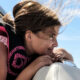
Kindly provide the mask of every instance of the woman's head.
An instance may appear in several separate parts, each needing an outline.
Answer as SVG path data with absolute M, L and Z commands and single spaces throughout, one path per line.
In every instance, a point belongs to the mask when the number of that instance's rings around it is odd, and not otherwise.
M 14 7 L 13 12 L 15 27 L 16 33 L 24 39 L 27 46 L 29 50 L 29 53 L 31 50 L 31 53 L 34 52 L 41 54 L 45 53 L 47 50 L 48 48 L 51 52 L 52 51 L 52 47 L 58 46 L 57 45 L 56 36 L 57 36 L 60 25 L 61 25 L 58 19 L 56 14 L 54 14 L 56 13 L 43 6 L 37 2 L 35 2 L 31 0 L 32 1 L 28 0 L 28 1 L 26 0 L 24 1 L 23 1 L 19 3 Z
M 55 13 L 56 12 L 53 12 L 47 8 L 36 2 L 32 1 L 24 1 L 19 3 L 14 7 L 13 14 L 15 18 L 15 25 L 16 33 L 20 35 L 20 36 L 24 36 L 26 44 L 29 50 L 30 52 L 31 50 L 31 53 L 35 52 L 41 54 L 45 54 L 50 52 L 51 50 L 52 52 L 52 48 L 56 47 L 57 45 L 56 37 L 58 33 L 59 26 L 61 25 Z M 48 36 L 52 36 L 53 37 L 54 35 L 54 39 L 50 40 L 49 41 L 50 37 Z

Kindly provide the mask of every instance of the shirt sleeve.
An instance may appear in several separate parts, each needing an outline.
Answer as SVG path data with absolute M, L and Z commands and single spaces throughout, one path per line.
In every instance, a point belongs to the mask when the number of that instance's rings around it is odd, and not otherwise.
M 4 26 L 0 26 L 0 42 L 1 42 L 6 46 L 8 47 L 8 35 L 7 31 Z

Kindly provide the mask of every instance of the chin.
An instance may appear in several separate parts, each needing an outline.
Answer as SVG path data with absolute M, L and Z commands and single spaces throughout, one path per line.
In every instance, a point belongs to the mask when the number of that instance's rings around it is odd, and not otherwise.
M 33 53 L 40 56 L 41 56 L 45 54 L 38 52 L 40 53 L 37 52 Z
M 35 53 L 27 53 L 27 56 L 31 56 Z

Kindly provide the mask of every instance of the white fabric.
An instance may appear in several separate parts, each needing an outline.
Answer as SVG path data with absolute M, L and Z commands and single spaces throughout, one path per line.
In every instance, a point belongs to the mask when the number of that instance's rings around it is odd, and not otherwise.
M 80 80 L 80 69 L 76 68 L 78 67 L 74 67 L 61 63 L 55 63 L 50 66 L 48 66 L 44 67 L 37 71 L 37 72 L 33 78 L 33 80 Z

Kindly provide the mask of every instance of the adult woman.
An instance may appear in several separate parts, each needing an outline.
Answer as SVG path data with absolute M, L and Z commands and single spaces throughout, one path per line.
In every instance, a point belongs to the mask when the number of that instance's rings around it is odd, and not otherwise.
M 49 55 L 52 55 L 53 48 L 57 46 L 57 42 L 56 38 L 58 34 L 59 29 L 61 25 L 61 24 L 58 19 L 55 13 L 50 10 L 47 8 L 36 2 L 32 1 L 28 0 L 30 1 L 24 1 L 17 4 L 14 8 L 13 12 L 14 18 L 14 22 L 11 20 L 9 20 L 5 17 L 2 19 L 7 22 L 3 24 L 1 22 L 0 25 L 0 60 L 1 58 L 0 67 L 0 80 L 6 80 L 7 77 L 7 80 L 15 80 L 13 79 L 20 80 L 31 80 L 33 76 L 39 68 L 44 67 L 42 66 L 53 64 L 51 63 L 55 60 Z M 14 27 L 13 29 L 11 26 L 12 24 Z M 10 24 L 5 24 L 8 23 Z

